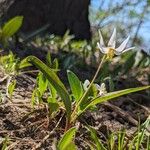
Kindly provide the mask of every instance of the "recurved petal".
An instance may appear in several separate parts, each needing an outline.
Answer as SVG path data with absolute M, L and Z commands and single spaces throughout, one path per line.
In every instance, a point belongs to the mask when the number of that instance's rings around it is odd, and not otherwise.
M 100 30 L 99 31 L 100 44 L 103 46 L 105 46 L 104 42 L 103 37 Z
M 108 47 L 110 47 L 115 48 L 116 42 L 116 28 L 114 28 L 113 32 L 108 43 Z
M 116 51 L 115 52 L 114 51 L 115 55 L 120 55 L 125 52 L 126 52 L 135 48 L 136 47 L 132 47 L 128 48 L 120 52 Z
M 105 83 L 102 83 L 101 85 L 101 89 L 104 89 L 102 90 L 106 89 L 106 87 Z
M 105 52 L 103 46 L 98 42 L 97 41 L 97 45 L 101 52 L 105 54 Z
M 101 89 L 99 88 L 101 87 L 97 84 L 95 84 L 97 90 Z
M 129 40 L 130 36 L 128 36 L 122 43 L 118 48 L 116 48 L 117 53 L 118 52 L 122 52 L 125 48 Z

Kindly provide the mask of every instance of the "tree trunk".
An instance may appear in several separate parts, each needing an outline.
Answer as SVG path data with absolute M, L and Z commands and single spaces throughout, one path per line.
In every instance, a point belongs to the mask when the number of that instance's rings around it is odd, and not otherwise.
M 24 16 L 24 20 L 23 25 L 21 30 L 25 33 L 29 33 L 38 29 L 48 24 L 49 25 L 48 30 L 48 32 L 59 35 L 63 35 L 69 28 L 70 32 L 70 33 L 75 35 L 76 39 L 87 39 L 89 40 L 91 36 L 90 31 L 90 26 L 88 18 L 88 9 L 90 1 L 91 0 L 0 0 L 0 17 L 1 17 L 5 20 L 7 20 L 17 15 L 21 15 Z

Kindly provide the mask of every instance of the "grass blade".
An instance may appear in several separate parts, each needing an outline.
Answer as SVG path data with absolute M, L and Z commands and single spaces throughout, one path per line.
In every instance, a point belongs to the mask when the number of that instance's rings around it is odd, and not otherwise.
M 89 126 L 86 128 L 90 131 L 92 139 L 94 140 L 97 150 L 106 150 L 106 149 L 103 144 L 102 144 L 100 140 L 97 136 L 96 134 L 96 130 L 93 128 Z

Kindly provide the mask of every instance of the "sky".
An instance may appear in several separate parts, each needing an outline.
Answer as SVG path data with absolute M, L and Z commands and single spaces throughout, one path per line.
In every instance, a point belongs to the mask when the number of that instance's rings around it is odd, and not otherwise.
M 149 31 L 150 27 L 150 20 L 149 22 L 150 18 L 149 16 L 146 21 L 142 26 L 139 33 L 140 36 L 143 37 L 143 38 L 145 42 L 145 43 L 149 43 L 150 41 L 150 29 Z M 91 6 L 93 9 L 97 9 L 98 10 L 101 0 L 91 0 Z M 141 10 L 139 5 L 138 8 L 135 8 L 140 11 Z M 119 3 L 119 1 L 123 1 L 121 0 L 113 0 Z M 106 7 L 108 6 L 104 6 L 102 7 Z M 134 35 L 134 30 L 133 33 Z M 150 46 L 149 47 L 150 49 Z
M 99 7 L 100 0 L 92 0 L 91 3 L 92 7 L 97 8 Z

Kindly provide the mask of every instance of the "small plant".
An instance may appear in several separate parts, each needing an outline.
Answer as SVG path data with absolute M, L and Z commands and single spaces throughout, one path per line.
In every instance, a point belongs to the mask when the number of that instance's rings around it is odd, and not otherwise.
M 15 57 L 15 56 L 11 51 L 8 55 L 0 56 L 0 67 L 2 78 L 1 77 L 0 82 L 7 81 L 6 84 L 6 94 L 11 100 L 12 96 L 12 95 L 16 85 L 16 79 L 14 78 L 20 74 L 22 74 L 21 70 L 25 67 L 31 66 L 31 64 L 29 64 L 26 60 L 26 59 L 21 60 Z
M 22 26 L 23 18 L 22 16 L 17 16 L 13 18 L 7 22 L 6 22 L 2 28 L 0 28 L 0 42 L 3 46 L 7 45 L 8 39 L 14 35 L 20 28 Z
M 7 137 L 6 137 L 2 139 L 2 145 L 1 150 L 7 150 L 8 148 L 8 146 L 7 146 L 9 142 L 9 138 Z
M 103 141 L 98 137 L 95 129 L 89 126 L 87 127 L 85 127 L 89 130 L 92 141 L 90 142 L 88 142 L 89 147 L 94 150 L 94 149 L 101 150 L 139 150 L 143 149 L 145 150 L 149 150 L 150 146 L 150 139 L 149 137 L 150 133 L 148 129 L 150 124 L 150 118 L 148 117 L 146 121 L 141 125 L 139 125 L 139 129 L 131 136 L 130 137 L 126 136 L 126 131 L 124 130 L 120 131 L 116 133 L 112 133 L 108 135 L 110 137 L 105 141 Z M 106 139 L 105 136 L 104 138 Z
M 50 114 L 51 114 L 56 111 L 58 106 L 59 106 L 59 104 L 56 98 L 57 97 L 57 93 L 56 91 L 51 84 L 43 74 L 42 72 L 39 72 L 37 78 L 36 86 L 32 94 L 32 105 L 34 105 L 34 104 L 43 102 L 43 97 L 45 92 L 48 91 L 49 91 L 49 95 L 48 93 L 47 98 L 46 100 L 50 108 Z M 52 60 L 50 53 L 48 53 L 46 57 L 46 63 L 49 67 L 53 69 L 54 72 L 57 72 L 59 70 L 58 67 L 58 60 L 56 59 Z
M 29 63 L 31 63 L 37 67 L 43 74 L 47 79 L 51 85 L 57 92 L 57 93 L 60 97 L 64 105 L 65 111 L 66 109 L 66 126 L 65 131 L 66 131 L 75 124 L 77 118 L 87 110 L 96 105 L 101 103 L 129 93 L 135 92 L 150 88 L 150 86 L 146 86 L 134 88 L 127 89 L 108 93 L 103 95 L 99 95 L 97 91 L 96 93 L 98 94 L 91 96 L 91 90 L 93 89 L 94 83 L 104 62 L 110 60 L 116 55 L 114 54 L 119 55 L 129 50 L 133 49 L 133 47 L 126 49 L 125 48 L 129 39 L 129 37 L 117 48 L 115 48 L 115 43 L 116 43 L 115 39 L 116 35 L 116 31 L 114 28 L 114 31 L 108 43 L 108 47 L 104 47 L 104 42 L 100 31 L 100 41 L 98 44 L 100 51 L 105 54 L 104 55 L 93 78 L 85 91 L 82 83 L 74 73 L 70 71 L 68 71 L 68 78 L 70 85 L 72 94 L 70 95 L 66 88 L 54 70 L 40 60 L 34 56 L 29 56 L 27 59 Z

